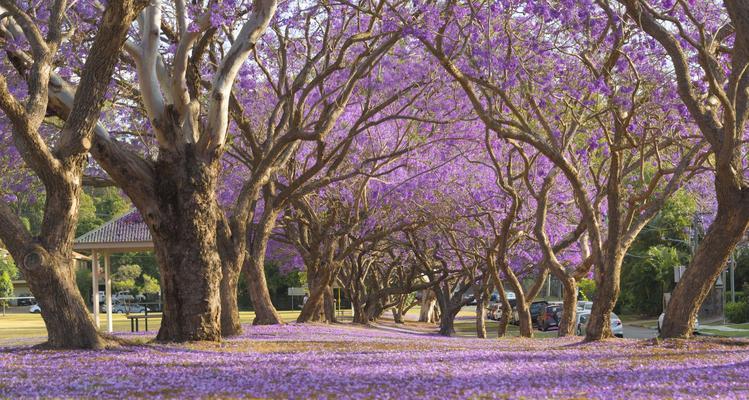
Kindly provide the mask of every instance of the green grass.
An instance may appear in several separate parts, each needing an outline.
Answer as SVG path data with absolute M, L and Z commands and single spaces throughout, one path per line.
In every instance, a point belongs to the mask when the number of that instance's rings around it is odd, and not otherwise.
M 45 337 L 47 334 L 42 318 L 40 314 L 9 314 L 4 316 L 0 315 L 0 339 L 11 339 L 35 337 Z M 130 332 L 130 322 L 124 314 L 113 314 L 113 330 L 116 332 Z M 279 313 L 286 322 L 291 322 L 295 320 L 299 314 L 299 311 L 280 311 Z M 242 323 L 251 323 L 254 316 L 254 312 L 240 312 L 240 319 Z M 158 329 L 161 319 L 149 319 L 149 329 L 154 330 Z M 100 325 L 102 330 L 106 330 L 106 313 L 100 316 Z M 143 330 L 143 325 L 141 320 L 140 329 Z
M 741 332 L 733 331 L 724 331 L 708 329 L 702 326 L 699 333 L 707 334 L 715 336 L 727 337 L 740 338 L 749 338 L 749 330 Z

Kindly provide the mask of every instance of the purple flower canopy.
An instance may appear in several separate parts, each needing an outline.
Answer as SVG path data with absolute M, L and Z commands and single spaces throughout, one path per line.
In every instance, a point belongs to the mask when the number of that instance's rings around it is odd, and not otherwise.
M 724 343 L 707 339 L 687 342 L 665 342 L 614 340 L 593 344 L 578 343 L 579 338 L 530 340 L 524 339 L 489 340 L 453 338 L 396 332 L 373 328 L 290 324 L 282 326 L 246 326 L 244 335 L 219 344 L 161 345 L 140 345 L 112 351 L 44 351 L 21 346 L 0 348 L 0 398 L 54 397 L 71 398 L 112 398 L 145 397 L 151 398 L 206 397 L 382 399 L 427 398 L 582 398 L 601 399 L 624 398 L 744 398 L 749 387 L 749 341 Z

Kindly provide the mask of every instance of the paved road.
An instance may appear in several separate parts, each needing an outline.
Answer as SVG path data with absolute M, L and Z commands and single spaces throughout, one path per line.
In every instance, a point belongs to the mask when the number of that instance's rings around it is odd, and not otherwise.
M 629 326 L 625 324 L 624 329 L 624 338 L 642 339 L 646 339 L 653 338 L 657 336 L 657 331 L 654 329 L 645 328 L 637 326 Z

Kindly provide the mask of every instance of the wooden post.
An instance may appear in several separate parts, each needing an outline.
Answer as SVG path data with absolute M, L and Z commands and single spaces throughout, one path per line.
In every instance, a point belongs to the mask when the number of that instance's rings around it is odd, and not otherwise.
M 95 250 L 92 253 L 92 293 L 93 291 L 92 299 L 92 303 L 93 315 L 96 327 L 100 329 L 99 310 L 99 289 L 98 291 L 99 283 L 99 265 L 98 254 Z
M 105 253 L 105 296 L 107 311 L 107 332 L 113 332 L 112 309 L 111 288 L 110 257 L 110 253 Z

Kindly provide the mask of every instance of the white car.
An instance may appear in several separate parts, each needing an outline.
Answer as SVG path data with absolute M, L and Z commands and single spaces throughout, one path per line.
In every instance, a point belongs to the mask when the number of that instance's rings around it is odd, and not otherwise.
M 29 308 L 29 312 L 32 313 L 41 313 L 41 309 L 39 305 L 38 304 L 34 304 Z
M 587 324 L 588 324 L 590 316 L 590 311 L 580 311 L 577 316 L 576 330 L 576 334 L 583 337 L 586 333 Z M 621 319 L 614 313 L 610 313 L 611 326 L 612 334 L 619 338 L 623 338 L 623 325 Z
M 657 327 L 658 333 L 661 333 L 661 331 L 663 323 L 665 317 L 665 313 L 661 313 L 658 319 L 657 323 Z M 700 326 L 699 319 L 695 318 L 693 335 L 694 334 L 699 334 Z
M 113 296 L 113 299 L 121 302 L 124 301 L 134 301 L 135 297 L 128 291 L 120 291 Z
M 577 310 L 580 311 L 588 311 L 592 310 L 593 301 L 578 301 L 577 304 Z

